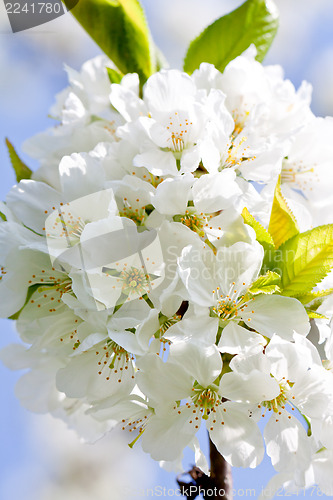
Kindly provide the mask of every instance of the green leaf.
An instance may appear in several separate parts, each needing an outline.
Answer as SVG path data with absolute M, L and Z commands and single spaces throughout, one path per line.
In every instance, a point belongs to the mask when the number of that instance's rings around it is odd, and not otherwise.
M 281 276 L 274 272 L 268 271 L 265 275 L 261 276 L 254 282 L 252 284 L 248 291 L 251 295 L 279 293 L 281 291 L 279 286 L 281 281 Z
M 299 296 L 298 299 L 302 304 L 308 304 L 313 301 L 317 301 L 321 299 L 323 299 L 328 296 L 333 294 L 333 288 L 329 288 L 331 289 L 327 289 L 319 291 L 313 291 L 303 295 Z
M 75 7 L 71 9 L 71 12 L 82 26 L 92 38 L 115 64 L 123 74 L 135 72 L 139 74 L 141 85 L 155 70 L 155 66 L 154 62 L 155 56 L 154 51 L 151 47 L 151 38 L 145 16 L 144 12 L 138 0 L 80 0 Z M 72 0 L 62 0 L 67 7 L 71 7 Z
M 223 71 L 229 62 L 244 52 L 252 43 L 256 45 L 257 51 L 257 60 L 262 61 L 266 54 L 276 34 L 278 27 L 278 13 L 275 5 L 272 0 L 248 0 L 238 8 L 230 13 L 218 19 L 204 30 L 197 38 L 192 41 L 190 45 L 184 61 L 184 71 L 191 73 L 200 66 L 202 62 L 213 63 L 218 70 Z
M 264 271 L 271 267 L 271 262 L 275 261 L 274 260 L 275 254 L 275 249 L 274 242 L 271 235 L 269 233 L 250 213 L 247 208 L 244 208 L 242 214 L 243 219 L 245 224 L 249 225 L 253 228 L 256 234 L 256 238 L 259 243 L 263 246 L 265 253 L 263 261 L 263 267 Z
M 15 172 L 17 182 L 18 181 L 19 182 L 23 179 L 30 179 L 32 174 L 32 170 L 20 159 L 15 149 L 7 137 L 6 139 L 5 139 L 10 159 L 13 168 Z
M 0 217 L 3 221 L 7 221 L 7 219 L 5 215 L 1 212 L 0 213 Z
M 294 216 L 282 194 L 281 187 L 281 181 L 280 176 L 275 189 L 275 191 L 269 226 L 268 231 L 272 236 L 276 248 L 278 248 L 285 242 L 299 233 L 299 230 L 297 222 Z
M 303 296 L 311 292 L 316 285 L 324 279 L 333 267 L 333 224 L 318 227 L 306 232 L 295 236 L 280 247 L 279 252 L 281 259 L 280 266 L 282 277 L 281 287 L 283 295 L 296 297 Z
M 118 71 L 114 69 L 107 67 L 106 68 L 109 78 L 110 81 L 113 85 L 113 83 L 118 84 L 120 83 L 124 75 Z

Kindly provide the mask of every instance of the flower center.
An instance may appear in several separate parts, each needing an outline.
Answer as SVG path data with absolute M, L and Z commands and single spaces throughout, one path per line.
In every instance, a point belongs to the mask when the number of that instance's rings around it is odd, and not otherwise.
M 134 267 L 128 268 L 130 269 L 125 268 L 120 274 L 120 278 L 123 282 L 122 288 L 122 292 L 129 296 L 133 292 L 142 296 L 150 291 L 150 283 L 149 285 L 150 277 L 147 273 L 146 275 L 143 270 Z
M 216 405 L 218 402 L 219 404 L 218 396 L 215 389 L 213 387 L 203 388 L 200 384 L 196 383 L 192 389 L 194 393 L 191 399 L 192 399 L 193 403 L 199 407 L 201 412 L 203 412 L 202 417 L 203 419 L 207 420 L 210 412 Z
M 170 136 L 168 140 L 169 144 L 169 149 L 176 153 L 180 153 L 189 145 L 190 141 L 190 134 L 193 123 L 189 121 L 188 117 L 182 112 L 174 112 L 169 118 L 168 124 L 166 128 L 170 132 Z
M 315 171 L 315 165 L 311 167 L 304 164 L 302 160 L 295 162 L 291 162 L 287 160 L 283 164 L 281 176 L 281 181 L 287 183 L 294 184 L 294 187 L 306 192 L 307 191 L 312 191 L 313 189 L 314 182 L 318 182 L 319 178 Z
M 233 132 L 233 136 L 236 136 L 240 134 L 243 130 L 245 126 L 247 120 L 250 113 L 249 111 L 241 111 L 236 109 L 232 111 L 232 115 L 234 119 L 235 127 Z
M 32 280 L 28 280 L 31 285 L 35 279 L 35 285 L 40 285 L 36 291 L 32 295 L 29 303 L 43 312 L 53 313 L 58 311 L 64 304 L 61 299 L 64 294 L 72 292 L 72 280 L 66 275 L 57 278 L 56 276 L 46 276 L 43 278 L 39 278 L 33 275 Z M 55 273 L 59 276 L 61 273 Z
M 238 293 L 236 289 L 234 289 L 235 282 L 233 282 L 230 289 L 228 294 L 224 295 L 220 293 L 220 287 L 217 287 L 216 290 L 213 290 L 213 293 L 216 298 L 216 306 L 211 307 L 213 311 L 220 319 L 225 321 L 229 321 L 236 318 L 247 310 L 250 301 L 255 299 L 252 298 L 249 300 L 244 299 L 244 296 L 238 297 Z M 254 311 L 247 311 L 250 313 L 254 313 Z M 252 318 L 248 318 L 249 321 Z
M 74 214 L 69 209 L 65 207 L 55 215 L 51 223 L 48 228 L 47 238 L 61 238 L 66 240 L 67 246 L 73 246 L 79 243 L 82 232 L 87 222 L 88 221 L 83 221 L 81 217 Z
M 116 123 L 113 119 L 112 121 L 105 121 L 104 128 L 104 129 L 108 131 L 115 141 L 116 141 L 120 140 L 116 137 L 116 130 L 117 128 Z
M 189 207 L 183 215 L 178 215 L 174 216 L 174 221 L 179 222 L 198 234 L 200 237 L 204 237 L 205 233 L 204 228 L 208 226 L 208 220 L 206 216 L 202 213 L 198 214 L 194 208 Z
M 123 348 L 111 340 L 108 340 L 101 350 L 96 351 L 96 356 L 98 356 L 99 375 L 106 374 L 105 380 L 109 381 L 112 377 L 116 377 L 118 384 L 122 382 L 123 375 L 127 370 L 133 380 L 134 378 L 134 370 L 133 363 L 134 357 Z
M 289 384 L 289 381 L 284 381 L 279 383 L 280 390 L 280 394 L 274 399 L 269 401 L 265 401 L 261 404 L 269 410 L 269 411 L 273 411 L 277 414 L 281 408 L 284 409 L 288 399 L 289 392 L 291 388 Z
M 124 198 L 124 204 L 123 209 L 119 210 L 119 214 L 121 217 L 125 217 L 132 220 L 137 226 L 143 225 L 144 222 L 147 217 L 147 214 L 144 206 L 139 208 L 135 208 L 131 206 L 128 202 L 127 198 Z
M 241 137 L 236 144 L 232 135 L 232 140 L 225 159 L 224 160 L 224 168 L 232 168 L 232 167 L 236 168 L 241 165 L 242 161 L 245 156 L 245 152 L 247 148 L 243 147 L 243 145 L 247 139 L 245 136 Z

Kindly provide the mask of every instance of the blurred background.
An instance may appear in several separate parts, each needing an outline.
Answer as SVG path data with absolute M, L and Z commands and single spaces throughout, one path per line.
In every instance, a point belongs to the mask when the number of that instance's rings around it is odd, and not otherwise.
M 67 430 L 64 424 L 47 416 L 30 414 L 21 407 L 14 394 L 14 386 L 19 376 L 0 365 L 0 386 L 2 402 L 0 414 L 0 500 L 7 500 L 133 500 L 155 496 L 172 496 L 176 486 L 174 474 L 164 471 L 136 446 L 132 452 L 127 446 L 123 436 L 114 433 L 94 445 L 82 445 L 72 431 Z M 3 2 L 0 3 L 0 199 L 4 199 L 7 192 L 15 181 L 4 145 L 4 139 L 7 135 L 20 153 L 20 143 L 27 138 L 53 124 L 47 115 L 55 95 L 67 85 L 63 63 L 78 69 L 84 61 L 100 53 L 99 49 L 88 37 L 69 13 L 42 26 L 12 35 Z M 280 12 L 280 29 L 265 64 L 282 64 L 286 76 L 298 87 L 303 79 L 313 83 L 313 111 L 318 115 L 333 115 L 333 0 L 275 0 Z M 225 13 L 239 6 L 244 0 L 142 0 L 154 39 L 164 53 L 171 66 L 181 68 L 187 45 L 207 25 Z M 256 470 L 234 470 L 234 487 L 239 490 L 238 496 L 257 497 L 274 472 L 266 459 Z M 0 348 L 17 339 L 13 325 L 8 321 L 0 319 Z M 321 495 L 312 490 L 290 498 L 313 498 Z M 186 454 L 185 463 L 191 468 L 192 455 Z M 156 487 L 167 488 L 159 495 L 151 489 Z M 37 166 L 22 153 L 22 158 L 32 167 Z M 204 432 L 201 437 L 206 441 Z

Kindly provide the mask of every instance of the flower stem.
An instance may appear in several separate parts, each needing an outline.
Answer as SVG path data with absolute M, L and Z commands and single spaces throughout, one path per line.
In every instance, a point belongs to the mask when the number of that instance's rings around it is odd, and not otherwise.
M 229 500 L 232 500 L 233 496 L 232 491 L 232 472 L 230 464 L 226 461 L 216 448 L 213 442 L 209 438 L 210 452 L 210 477 L 216 488 L 216 496 L 210 498 Z

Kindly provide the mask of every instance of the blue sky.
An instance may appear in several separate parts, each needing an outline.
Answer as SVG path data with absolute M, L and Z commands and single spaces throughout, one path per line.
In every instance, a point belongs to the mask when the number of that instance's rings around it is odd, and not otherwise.
M 51 125 L 47 113 L 56 93 L 66 86 L 66 77 L 63 67 L 64 61 L 78 69 L 83 61 L 99 53 L 99 49 L 81 31 L 69 14 L 40 28 L 14 35 L 9 32 L 7 20 L 0 8 L 0 69 L 1 73 L 0 92 L 0 158 L 1 172 L 0 195 L 2 200 L 14 182 L 3 140 L 8 136 L 18 150 L 25 139 Z M 331 0 L 293 0 L 293 6 L 286 0 L 276 0 L 281 12 L 281 30 L 266 62 L 283 64 L 287 76 L 298 86 L 304 78 L 318 84 L 314 91 L 314 112 L 323 115 L 333 112 L 333 101 L 330 93 L 333 83 L 332 69 L 333 65 L 333 8 Z M 193 0 L 190 9 L 188 1 L 162 0 L 155 2 L 144 0 L 144 4 L 154 37 L 172 64 L 180 67 L 186 45 L 200 30 L 203 26 L 229 9 L 243 2 L 234 0 L 211 0 L 204 3 Z M 18 376 L 0 365 L 0 383 L 2 399 L 2 410 L 0 414 L 0 484 L 9 472 L 21 471 L 16 481 L 34 488 L 25 471 L 42 467 L 41 456 L 31 444 L 29 434 L 31 419 L 36 418 L 21 408 L 14 395 L 14 386 Z M 258 494 L 273 472 L 267 459 L 257 470 L 234 470 L 235 488 L 254 488 Z M 151 460 L 151 473 L 147 480 L 147 487 L 162 485 L 168 488 L 175 488 L 174 474 L 161 471 Z M 0 320 L 0 347 L 17 340 L 10 321 Z M 12 495 L 7 489 L 6 498 L 0 487 L 0 497 L 4 500 L 16 500 L 17 485 L 13 485 Z M 316 494 L 310 491 L 301 498 L 315 498 Z M 36 166 L 30 159 L 21 155 L 29 165 Z M 188 453 L 186 459 L 190 465 L 192 458 Z M 206 442 L 206 437 L 202 431 L 202 440 Z M 196 15 L 191 22 L 190 14 Z

